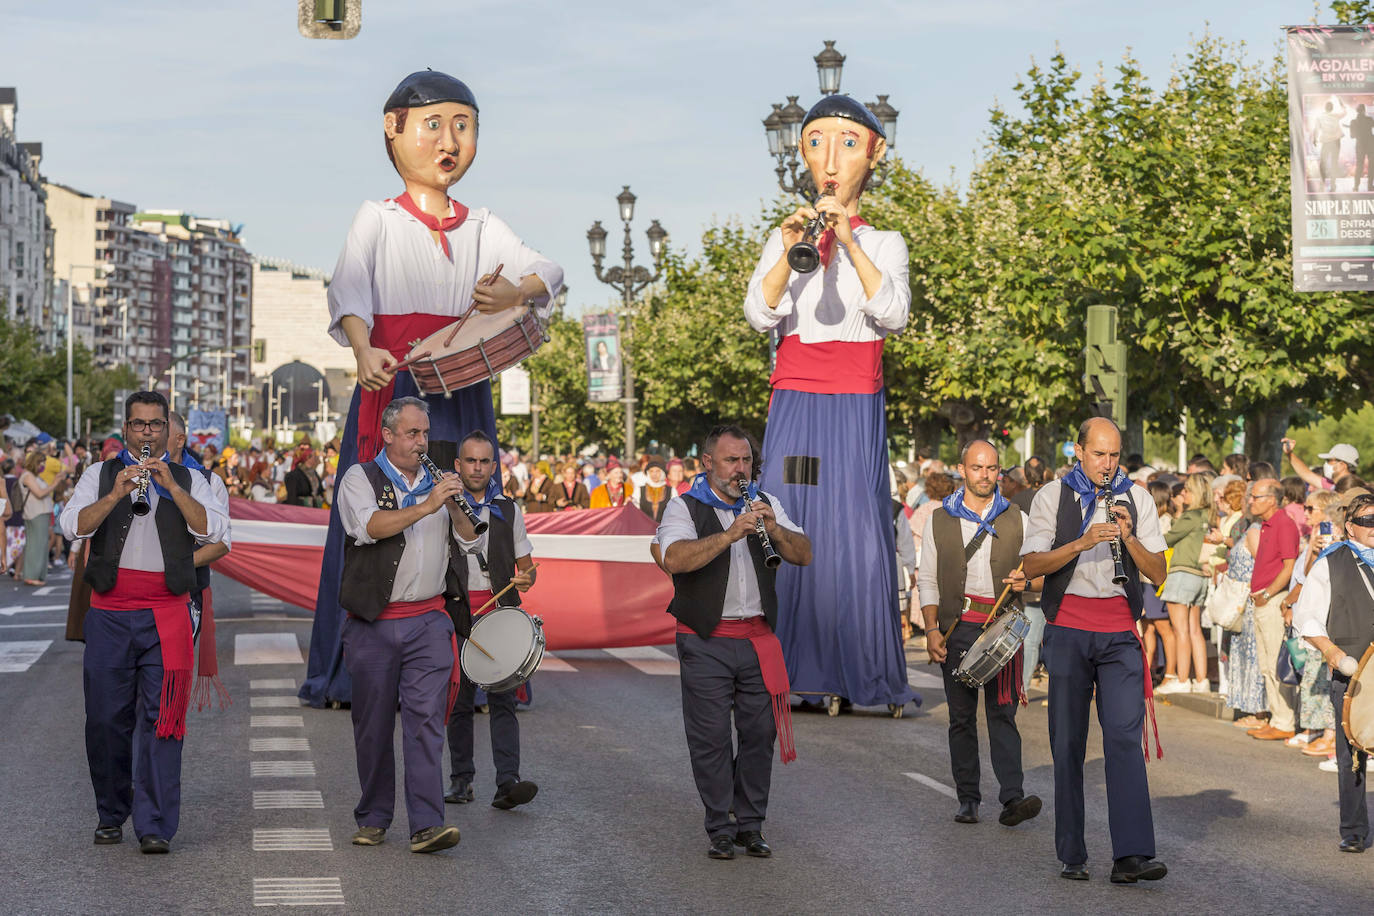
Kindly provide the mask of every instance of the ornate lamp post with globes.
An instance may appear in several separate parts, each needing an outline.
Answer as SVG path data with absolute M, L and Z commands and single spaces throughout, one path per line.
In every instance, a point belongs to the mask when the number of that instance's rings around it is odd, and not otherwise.
M 636 402 L 631 347 L 634 302 L 636 294 L 660 277 L 662 257 L 666 246 L 667 233 L 655 219 L 646 231 L 654 264 L 653 272 L 642 266 L 634 266 L 630 224 L 633 218 L 636 197 L 626 185 L 617 197 L 620 217 L 624 224 L 623 265 L 603 269 L 608 232 L 597 219 L 587 233 L 596 279 L 621 292 L 625 324 L 620 356 L 623 373 L 623 401 L 625 408 L 624 458 L 628 462 L 633 460 L 635 452 L 634 406 Z

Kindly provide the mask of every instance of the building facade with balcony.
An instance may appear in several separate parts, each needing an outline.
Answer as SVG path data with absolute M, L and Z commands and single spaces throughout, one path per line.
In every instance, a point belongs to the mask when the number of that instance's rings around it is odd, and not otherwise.
M 39 328 L 48 346 L 57 335 L 59 324 L 52 313 L 52 228 L 47 212 L 45 191 L 39 171 L 42 144 L 18 142 L 16 131 L 18 107 L 16 89 L 0 86 L 0 314 L 10 320 L 23 320 Z

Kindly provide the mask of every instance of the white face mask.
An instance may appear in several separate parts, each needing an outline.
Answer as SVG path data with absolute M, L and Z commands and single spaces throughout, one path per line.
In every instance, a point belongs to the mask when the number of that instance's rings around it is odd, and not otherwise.
M 1328 479 L 1333 478 L 1334 468 L 1329 460 L 1322 465 L 1322 475 Z

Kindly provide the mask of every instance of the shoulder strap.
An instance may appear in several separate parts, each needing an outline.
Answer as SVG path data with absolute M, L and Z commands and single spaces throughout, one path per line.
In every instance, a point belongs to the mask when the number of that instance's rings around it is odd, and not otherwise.
M 965 547 L 964 552 L 964 557 L 965 565 L 969 563 L 980 548 L 987 535 L 987 528 L 980 528 L 976 534 Z

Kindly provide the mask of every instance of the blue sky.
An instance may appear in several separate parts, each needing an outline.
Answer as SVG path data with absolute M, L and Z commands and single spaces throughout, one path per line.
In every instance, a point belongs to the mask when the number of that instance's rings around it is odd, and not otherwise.
M 1058 46 L 1090 77 L 1100 60 L 1111 66 L 1129 47 L 1155 85 L 1166 80 L 1171 63 L 1204 30 L 1247 45 L 1249 55 L 1268 57 L 1278 45 L 1281 25 L 1311 21 L 1312 3 L 1251 0 L 1120 2 L 973 0 L 877 0 L 846 6 L 834 2 L 742 3 L 490 2 L 364 0 L 362 33 L 351 41 L 309 41 L 298 36 L 289 0 L 34 3 L 0 0 L 0 84 L 18 88 L 20 140 L 44 143 L 43 173 L 52 180 L 149 208 L 176 208 L 241 222 L 251 251 L 331 271 L 359 201 L 392 196 L 401 190 L 381 140 L 381 103 L 404 74 L 429 66 L 468 81 L 482 108 L 478 160 L 453 195 L 471 206 L 490 206 L 533 245 L 566 267 L 572 309 L 599 307 L 615 297 L 593 277 L 584 232 L 598 218 L 619 238 L 614 197 L 625 183 L 639 196 L 634 243 L 647 260 L 643 231 L 655 217 L 670 231 L 670 244 L 691 252 L 712 222 L 752 218 L 778 193 L 760 122 L 773 103 L 797 93 L 804 108 L 819 96 L 812 58 L 829 38 L 848 56 L 841 89 L 867 102 L 882 91 L 900 111 L 897 152 L 936 180 L 965 175 L 976 159 L 991 104 L 1011 101 L 1011 88 L 1033 59 L 1044 61 Z

